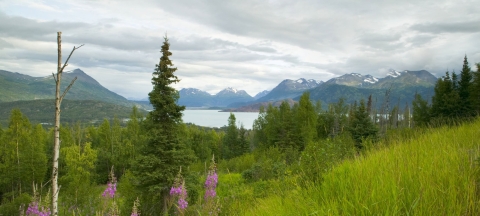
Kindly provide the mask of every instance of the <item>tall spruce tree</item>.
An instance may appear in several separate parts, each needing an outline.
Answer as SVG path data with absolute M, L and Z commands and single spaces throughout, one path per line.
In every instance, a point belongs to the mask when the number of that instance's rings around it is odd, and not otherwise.
M 249 152 L 250 150 L 250 146 L 248 137 L 249 135 L 247 129 L 246 130 L 242 123 L 238 131 L 239 135 L 238 141 L 240 148 L 240 154 L 244 154 Z
M 298 130 L 298 134 L 300 134 L 300 138 L 302 142 L 300 144 L 299 150 L 303 150 L 308 143 L 316 140 L 317 136 L 317 119 L 318 115 L 313 105 L 310 100 L 309 95 L 311 95 L 307 92 L 301 96 L 298 104 L 298 108 L 296 111 L 295 121 L 296 125 L 296 129 Z
M 367 111 L 366 105 L 364 100 L 362 99 L 357 107 L 354 112 L 354 115 L 350 123 L 349 130 L 352 136 L 356 143 L 355 145 L 359 151 L 361 149 L 364 147 L 362 143 L 364 139 L 371 138 L 375 139 L 379 130 L 376 127 L 373 123 Z
M 472 84 L 471 83 L 473 78 L 472 75 L 471 69 L 468 64 L 467 56 L 465 55 L 464 59 L 463 64 L 462 70 L 460 74 L 461 75 L 458 87 L 458 91 L 460 99 L 460 113 L 459 111 L 460 117 L 469 117 L 473 116 L 474 112 L 473 102 L 471 97 L 470 96 L 471 88 Z
M 166 36 L 161 49 L 162 56 L 153 73 L 152 83 L 154 88 L 149 94 L 150 103 L 152 104 L 154 109 L 150 112 L 145 121 L 145 125 L 148 135 L 146 144 L 143 147 L 138 157 L 134 173 L 138 178 L 140 188 L 144 190 L 145 201 L 142 205 L 144 210 L 142 213 L 149 215 L 155 215 L 167 211 L 167 202 L 168 192 L 180 167 L 186 167 L 195 160 L 193 151 L 180 141 L 178 134 L 179 126 L 182 120 L 182 112 L 186 107 L 177 105 L 179 94 L 177 90 L 170 86 L 180 81 L 173 73 L 178 69 L 173 67 L 172 61 L 168 58 L 173 54 L 169 51 L 170 44 Z
M 236 118 L 234 114 L 230 112 L 230 115 L 228 119 L 228 124 L 226 132 L 224 137 L 223 138 L 223 144 L 222 153 L 223 159 L 229 159 L 240 155 L 241 153 L 241 149 L 239 145 L 239 141 L 238 139 L 239 133 L 238 129 L 236 125 Z
M 452 77 L 451 79 L 448 70 L 445 76 L 439 79 L 436 84 L 434 90 L 434 95 L 432 98 L 431 117 L 437 120 L 443 121 L 455 118 L 459 116 L 460 104 L 460 99 L 458 93 L 458 83 L 455 72 L 452 73 Z

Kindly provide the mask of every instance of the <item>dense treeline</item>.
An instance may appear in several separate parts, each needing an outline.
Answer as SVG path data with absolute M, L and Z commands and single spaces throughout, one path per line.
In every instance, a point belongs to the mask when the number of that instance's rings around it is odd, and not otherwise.
M 477 71 L 472 71 L 470 67 L 466 56 L 465 55 L 462 69 L 460 73 L 460 78 L 454 71 L 450 74 L 448 70 L 443 77 L 438 79 L 434 89 L 435 94 L 431 99 L 431 103 L 424 99 L 420 95 L 416 95 L 415 99 L 413 102 L 413 118 L 416 124 L 421 125 L 452 123 L 464 120 L 472 119 L 480 114 L 480 63 L 476 63 Z
M 238 125 L 234 114 L 229 115 L 227 128 L 213 129 L 184 124 L 181 118 L 184 107 L 177 104 L 178 92 L 169 85 L 180 81 L 174 74 L 176 70 L 170 60 L 169 44 L 166 38 L 162 48 L 162 57 L 153 74 L 152 83 L 154 87 L 148 98 L 155 109 L 145 117 L 134 107 L 125 125 L 117 118 L 110 121 L 106 119 L 98 126 L 87 126 L 79 124 L 65 124 L 60 128 L 61 146 L 59 166 L 61 187 L 59 205 L 61 215 L 75 214 L 80 215 L 130 215 L 133 204 L 144 215 L 179 214 L 226 214 L 238 210 L 239 201 L 250 203 L 271 193 L 282 193 L 274 189 L 280 187 L 295 191 L 323 181 L 327 173 L 337 164 L 345 160 L 357 157 L 380 141 L 386 144 L 397 138 L 407 139 L 413 136 L 412 126 L 418 128 L 436 122 L 445 122 L 456 119 L 470 119 L 480 112 L 480 71 L 472 72 L 465 57 L 460 79 L 453 73 L 438 80 L 431 105 L 416 94 L 412 113 L 409 105 L 389 107 L 390 90 L 386 91 L 382 108 L 378 111 L 371 97 L 349 104 L 342 98 L 323 109 L 321 103 L 311 101 L 308 93 L 303 94 L 298 103 L 291 105 L 285 101 L 278 107 L 270 106 L 262 108 L 251 130 L 246 130 L 242 125 Z M 51 167 L 53 131 L 44 129 L 41 125 L 33 125 L 17 108 L 11 111 L 7 127 L 0 126 L 0 215 L 17 215 L 34 200 L 42 206 L 49 206 L 48 192 Z M 220 186 L 217 197 L 213 190 L 218 180 Z M 181 197 L 177 206 L 172 199 L 175 194 Z M 205 212 L 206 205 L 215 208 Z M 216 168 L 219 173 L 224 178 L 216 176 Z M 113 200 L 108 198 L 107 192 L 112 195 Z

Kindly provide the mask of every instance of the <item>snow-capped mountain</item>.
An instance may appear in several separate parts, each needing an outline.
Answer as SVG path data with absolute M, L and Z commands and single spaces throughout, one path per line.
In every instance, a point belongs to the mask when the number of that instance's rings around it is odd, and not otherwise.
M 390 69 L 388 73 L 387 72 L 387 76 L 390 76 L 395 78 L 402 75 L 402 73 L 407 72 L 409 71 L 397 71 L 393 69 Z
M 425 70 L 416 71 L 412 71 L 408 70 L 400 71 L 390 69 L 386 76 L 384 78 L 378 79 L 380 80 L 369 88 L 375 88 L 379 89 L 396 87 L 395 88 L 411 86 L 418 86 L 433 87 L 438 79 L 429 72 Z
M 334 84 L 351 86 L 356 87 L 364 87 L 369 86 L 378 82 L 379 78 L 374 77 L 370 75 L 362 75 L 358 73 L 349 73 L 351 74 L 346 74 L 339 77 L 333 78 L 327 81 L 326 84 Z
M 293 98 L 302 94 L 304 91 L 315 88 L 323 84 L 323 81 L 317 81 L 313 79 L 307 79 L 301 78 L 296 80 L 286 79 L 284 80 L 273 89 L 266 95 L 256 100 L 259 101 L 269 101 L 274 100 L 274 101 L 283 99 L 288 98 Z
M 246 96 L 251 97 L 246 91 L 242 90 L 238 90 L 234 88 L 230 87 L 229 87 L 222 90 L 218 93 L 216 94 L 217 98 L 219 96 L 229 95 Z

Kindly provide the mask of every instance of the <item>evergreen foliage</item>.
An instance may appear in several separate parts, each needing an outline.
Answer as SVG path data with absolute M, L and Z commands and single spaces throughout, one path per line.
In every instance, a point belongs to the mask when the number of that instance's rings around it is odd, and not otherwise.
M 149 209 L 148 212 L 143 211 L 144 214 L 152 214 L 152 212 L 161 212 L 166 210 L 166 198 L 168 195 L 168 189 L 172 184 L 176 174 L 182 165 L 184 168 L 194 161 L 194 152 L 186 147 L 185 143 L 181 143 L 178 135 L 179 125 L 181 123 L 182 111 L 186 108 L 176 104 L 179 97 L 178 93 L 171 85 L 180 81 L 173 73 L 178 69 L 172 67 L 173 65 L 169 57 L 173 54 L 169 51 L 170 45 L 166 36 L 165 40 L 161 48 L 162 57 L 157 65 L 152 78 L 153 89 L 149 94 L 150 103 L 152 104 L 154 109 L 150 112 L 145 121 L 146 130 L 148 135 L 146 143 L 143 147 L 137 159 L 134 171 L 134 175 L 138 178 L 140 189 L 144 191 L 144 196 L 149 198 L 149 204 L 145 203 L 142 205 L 144 209 Z
M 420 96 L 422 95 L 416 94 L 415 96 L 415 100 L 412 102 L 413 112 L 412 118 L 415 125 L 416 126 L 426 126 L 430 123 L 431 117 L 431 107 L 427 104 L 429 103 Z
M 296 112 L 296 119 L 295 117 L 296 126 L 299 136 L 301 142 L 298 148 L 299 150 L 303 150 L 308 143 L 313 141 L 317 139 L 317 118 L 318 114 L 313 104 L 311 103 L 308 92 L 305 92 L 300 98 Z
M 238 129 L 236 125 L 236 118 L 234 114 L 230 112 L 230 115 L 228 119 L 228 123 L 225 135 L 223 138 L 222 153 L 222 158 L 225 159 L 229 159 L 238 156 L 242 153 L 241 150 L 239 140 L 239 133 Z
M 434 89 L 435 94 L 432 98 L 432 110 L 431 116 L 436 119 L 450 119 L 455 118 L 460 116 L 460 98 L 458 93 L 458 89 L 455 72 L 452 73 L 452 78 L 450 78 L 448 70 L 443 78 L 438 79 Z
M 355 110 L 350 124 L 349 131 L 351 134 L 353 139 L 355 140 L 357 149 L 361 150 L 365 146 L 361 143 L 368 138 L 375 139 L 377 135 L 378 130 L 372 121 L 367 111 L 364 100 L 361 100 L 359 106 Z
M 459 113 L 460 117 L 468 118 L 474 115 L 473 104 L 471 96 L 472 85 L 471 83 L 473 78 L 472 75 L 471 69 L 468 64 L 467 56 L 465 55 L 462 68 L 460 75 L 461 75 L 460 80 L 458 83 L 458 88 L 460 112 Z

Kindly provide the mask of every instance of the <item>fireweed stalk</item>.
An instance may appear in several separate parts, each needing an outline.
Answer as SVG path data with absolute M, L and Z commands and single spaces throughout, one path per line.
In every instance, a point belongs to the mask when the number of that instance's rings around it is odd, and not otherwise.
M 44 205 L 43 206 L 39 206 L 39 203 L 41 203 L 41 199 L 37 192 L 37 188 L 35 184 L 33 184 L 33 201 L 29 204 L 27 209 L 25 213 L 26 216 L 50 216 L 51 214 L 50 207 L 44 207 L 49 205 L 44 203 L 43 202 Z M 49 200 L 47 195 L 46 200 Z
M 105 199 L 104 200 L 103 212 L 107 211 L 107 215 L 115 216 L 120 214 L 118 207 L 115 200 L 116 186 L 117 181 L 115 176 L 114 173 L 114 169 L 112 165 L 112 168 L 109 174 L 109 181 L 107 185 L 107 187 L 104 191 L 102 195 Z
M 188 202 L 186 201 L 187 197 L 187 191 L 185 186 L 185 182 L 182 175 L 181 174 L 181 167 L 175 179 L 172 188 L 171 186 L 170 194 L 174 200 L 175 199 L 178 198 L 177 204 L 177 208 L 178 214 L 182 215 L 186 212 L 185 211 L 188 206 Z
M 140 216 L 140 210 L 138 209 L 140 205 L 140 202 L 138 196 L 135 202 L 134 200 L 134 204 L 132 210 L 131 216 Z
M 29 216 L 50 216 L 51 214 L 49 208 L 41 207 L 41 211 L 39 208 L 38 203 L 37 201 L 32 201 L 34 202 L 30 203 L 26 212 L 26 215 Z
M 214 158 L 214 156 L 212 156 L 212 161 L 208 171 L 207 176 L 205 183 L 205 196 L 204 194 L 205 203 L 203 207 L 203 211 L 208 214 L 211 215 L 217 215 L 220 211 L 218 203 L 216 197 L 216 189 L 218 182 L 218 177 L 216 164 Z

